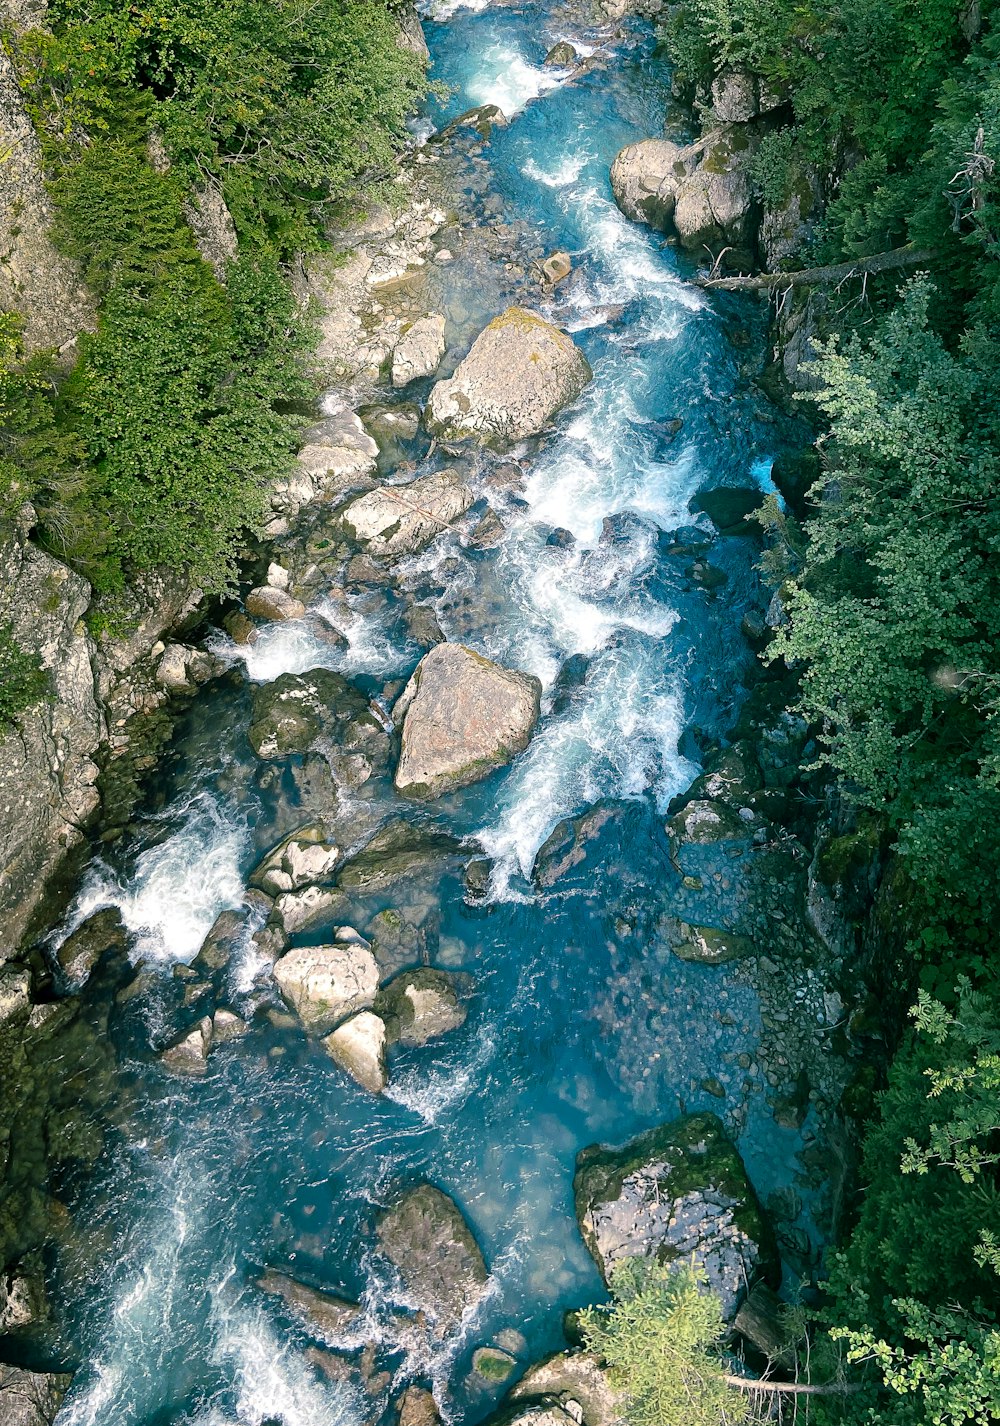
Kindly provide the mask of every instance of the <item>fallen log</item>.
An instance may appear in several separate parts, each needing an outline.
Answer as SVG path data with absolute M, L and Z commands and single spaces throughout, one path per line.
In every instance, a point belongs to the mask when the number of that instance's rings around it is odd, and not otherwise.
M 793 1383 L 756 1379 L 727 1374 L 724 1379 L 727 1385 L 738 1390 L 782 1394 L 807 1395 L 836 1395 L 851 1394 L 861 1390 L 861 1385 L 856 1383 L 834 1382 L 823 1384 Z
M 903 247 L 864 258 L 856 259 L 843 263 L 789 272 L 719 278 L 694 278 L 695 284 L 706 289 L 736 292 L 751 291 L 771 291 L 803 286 L 839 283 L 854 276 L 870 275 L 931 261 L 933 254 L 930 250 Z

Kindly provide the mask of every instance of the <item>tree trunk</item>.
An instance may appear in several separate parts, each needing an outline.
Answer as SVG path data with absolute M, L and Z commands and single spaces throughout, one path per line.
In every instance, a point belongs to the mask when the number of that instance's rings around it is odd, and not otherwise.
M 903 247 L 866 258 L 857 259 L 844 263 L 783 273 L 773 273 L 750 276 L 694 279 L 695 284 L 707 289 L 737 292 L 746 291 L 770 291 L 802 286 L 838 283 L 856 275 L 868 275 L 915 265 L 931 260 L 933 256 L 931 250 Z

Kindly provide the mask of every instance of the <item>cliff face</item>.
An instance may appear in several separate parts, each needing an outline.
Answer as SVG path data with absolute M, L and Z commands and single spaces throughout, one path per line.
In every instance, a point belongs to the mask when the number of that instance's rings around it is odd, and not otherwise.
M 53 210 L 42 177 L 42 159 L 39 143 L 26 109 L 9 55 L 0 47 L 0 261 L 0 310 L 18 310 L 25 320 L 25 339 L 28 350 L 71 347 L 79 330 L 94 325 L 94 303 L 83 284 L 77 266 L 55 251 L 49 236 Z M 11 18 L 15 24 L 41 20 L 43 7 L 20 4 Z

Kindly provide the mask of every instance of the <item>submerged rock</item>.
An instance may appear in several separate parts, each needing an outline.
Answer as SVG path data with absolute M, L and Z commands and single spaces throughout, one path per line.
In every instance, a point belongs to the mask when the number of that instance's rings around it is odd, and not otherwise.
M 428 1182 L 408 1191 L 379 1221 L 377 1231 L 382 1250 L 398 1271 L 407 1297 L 428 1315 L 435 1336 L 444 1337 L 460 1324 L 464 1312 L 473 1308 L 481 1298 L 488 1276 L 483 1256 L 459 1208 L 452 1199 Z
M 516 1360 L 512 1355 L 500 1348 L 489 1346 L 476 1348 L 473 1354 L 472 1367 L 474 1373 L 491 1383 L 501 1383 L 509 1379 L 518 1366 Z
M 712 1289 L 720 1295 L 727 1320 L 732 1318 L 742 1296 L 757 1278 L 775 1273 L 777 1261 L 773 1238 L 739 1156 L 715 1114 L 697 1114 L 654 1128 L 617 1150 L 594 1145 L 578 1154 L 574 1188 L 577 1216 L 585 1242 L 607 1282 L 616 1263 L 627 1257 L 650 1257 L 662 1262 L 694 1256 L 704 1265 Z
M 368 893 L 383 889 L 396 882 L 424 871 L 458 852 L 460 843 L 448 834 L 421 827 L 399 817 L 379 829 L 363 850 L 345 864 L 338 879 L 338 886 Z
M 489 445 L 503 446 L 544 431 L 557 412 L 578 397 L 592 377 L 588 362 L 569 336 L 536 314 L 515 306 L 495 318 L 480 334 L 452 378 L 437 383 L 431 392 L 424 420 L 430 432 L 448 438 L 472 436 Z
M 444 316 L 433 314 L 419 319 L 404 331 L 393 352 L 391 375 L 393 387 L 400 388 L 415 380 L 432 375 L 439 365 L 446 349 Z
M 720 928 L 696 925 L 666 917 L 659 927 L 674 954 L 681 960 L 708 965 L 719 965 L 753 956 L 755 948 L 753 941 L 748 937 Z
M 82 985 L 89 977 L 101 958 L 108 952 L 114 950 L 124 951 L 128 942 L 119 909 L 105 908 L 88 917 L 61 945 L 56 954 L 59 967 L 68 980 L 76 986 Z
M 359 497 L 350 503 L 343 512 L 343 520 L 351 534 L 366 545 L 368 553 L 376 557 L 409 555 L 421 551 L 438 535 L 469 509 L 473 502 L 473 495 L 456 471 L 448 469 L 423 476 L 407 485 L 381 487 Z
M 421 1045 L 462 1025 L 467 1017 L 467 1010 L 457 993 L 454 977 L 444 971 L 426 967 L 403 971 L 380 990 L 375 1003 L 375 1009 L 385 1022 L 385 1028 L 389 1043 L 397 1043 L 410 1046 Z
M 336 1063 L 370 1093 L 379 1094 L 385 1089 L 388 1079 L 385 1057 L 386 1041 L 386 1025 L 378 1014 L 362 1011 L 340 1026 L 323 1040 L 324 1047 Z
M 295 948 L 280 958 L 274 966 L 274 976 L 284 998 L 296 1011 L 306 1030 L 316 1034 L 326 1034 L 340 1021 L 373 1004 L 378 987 L 378 968 L 370 950 L 358 944 Z
M 565 819 L 559 823 L 539 849 L 532 870 L 532 878 L 539 887 L 548 888 L 583 862 L 590 844 L 597 838 L 608 823 L 621 818 L 622 805 L 609 801 L 598 803 L 576 818 Z
M 541 686 L 536 678 L 501 666 L 459 644 L 443 643 L 430 650 L 422 659 L 393 710 L 396 722 L 403 721 L 401 754 L 394 781 L 398 791 L 412 797 L 433 798 L 479 780 L 506 763 L 526 747 L 539 715 Z
M 313 1288 L 277 1270 L 267 1269 L 257 1281 L 256 1286 L 264 1293 L 281 1298 L 291 1314 L 306 1330 L 319 1335 L 324 1340 L 335 1341 L 358 1316 L 359 1308 L 357 1304 L 330 1293 Z
M 666 823 L 666 829 L 675 849 L 686 844 L 706 844 L 724 840 L 746 838 L 749 834 L 748 827 L 738 814 L 725 804 L 708 800 L 695 800 L 688 803 Z

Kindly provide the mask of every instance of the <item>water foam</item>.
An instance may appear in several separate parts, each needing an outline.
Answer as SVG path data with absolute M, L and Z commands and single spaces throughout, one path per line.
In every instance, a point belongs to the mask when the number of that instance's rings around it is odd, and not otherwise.
M 211 792 L 199 791 L 171 807 L 170 821 L 178 828 L 137 856 L 131 876 L 119 877 L 103 861 L 92 865 L 68 916 L 65 931 L 67 935 L 98 909 L 116 906 L 130 937 L 131 960 L 166 966 L 193 960 L 219 913 L 242 903 L 244 885 L 240 867 L 250 843 L 246 820 L 234 817 L 230 808 Z
M 560 85 L 565 77 L 557 71 L 533 65 L 525 59 L 519 50 L 501 41 L 487 47 L 479 58 L 477 71 L 466 83 L 466 93 L 474 105 L 495 105 L 508 117 L 514 116 L 528 103 Z
M 529 158 L 522 167 L 521 173 L 551 188 L 564 188 L 576 182 L 579 178 L 590 157 L 586 150 L 573 155 L 568 155 L 557 162 L 554 167 L 546 169 L 539 165 L 534 158 Z

